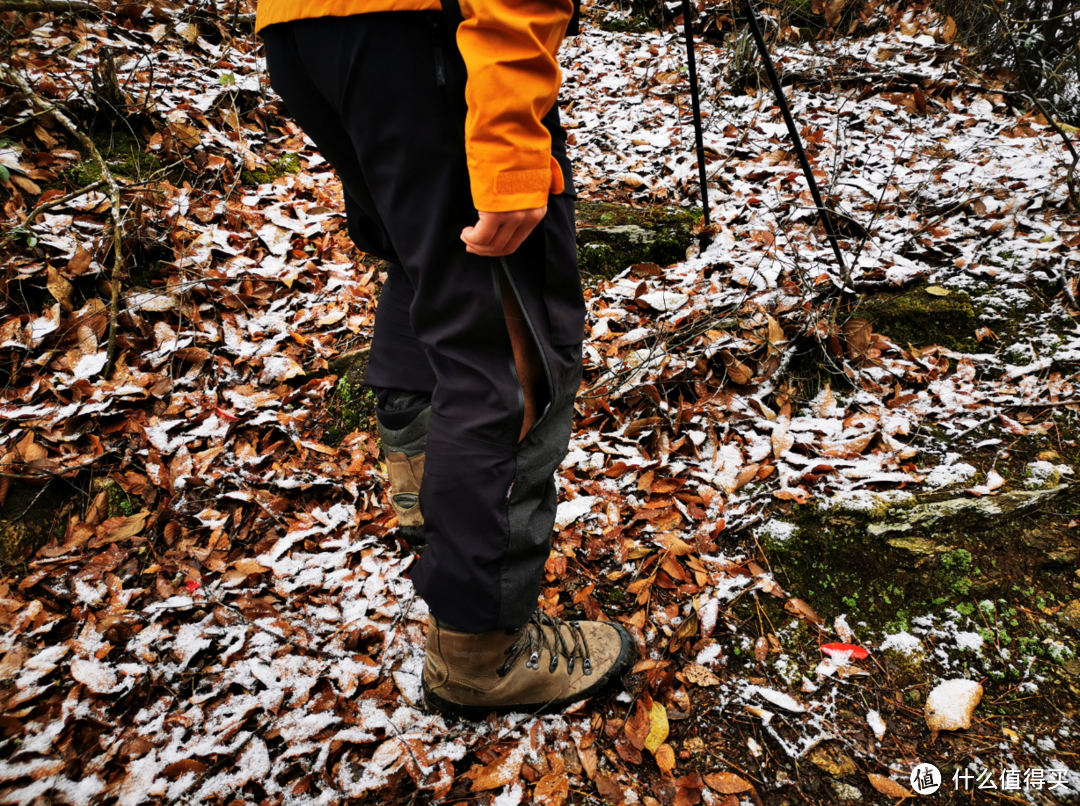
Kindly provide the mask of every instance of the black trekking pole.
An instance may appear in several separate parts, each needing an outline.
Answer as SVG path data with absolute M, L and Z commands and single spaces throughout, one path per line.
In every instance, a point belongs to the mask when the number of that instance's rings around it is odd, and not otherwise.
M 841 272 L 842 282 L 846 287 L 847 271 L 831 216 L 825 207 L 804 148 L 768 50 L 751 0 L 742 0 L 753 37 L 760 53 L 769 79 L 781 110 L 795 150 L 808 183 L 823 227 L 831 244 Z M 683 0 L 684 9 L 688 0 Z
M 693 119 L 699 175 L 699 186 L 701 195 L 703 212 L 703 222 L 705 226 L 710 226 L 710 210 L 709 205 L 699 97 L 694 46 L 691 21 L 691 9 L 689 0 L 682 0 L 682 10 L 684 22 L 684 32 L 686 45 L 690 83 Z

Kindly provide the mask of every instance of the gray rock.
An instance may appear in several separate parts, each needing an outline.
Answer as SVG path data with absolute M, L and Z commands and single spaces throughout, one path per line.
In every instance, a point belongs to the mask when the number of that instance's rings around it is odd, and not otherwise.
M 652 244 L 656 239 L 656 234 L 652 231 L 636 225 L 621 225 L 608 227 L 582 227 L 577 232 L 579 240 L 601 240 L 605 241 L 622 240 L 637 244 Z
M 961 498 L 895 509 L 888 514 L 895 520 L 870 525 L 867 532 L 874 536 L 898 536 L 908 533 L 930 533 L 952 521 L 964 518 L 986 519 L 999 518 L 1039 506 L 1068 489 L 1071 485 L 1063 484 L 1046 490 L 1020 491 L 979 498 Z

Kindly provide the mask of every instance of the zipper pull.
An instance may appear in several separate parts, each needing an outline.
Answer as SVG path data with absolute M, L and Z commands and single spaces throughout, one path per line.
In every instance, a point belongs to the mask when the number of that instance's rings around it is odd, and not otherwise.
M 445 86 L 447 82 L 446 81 L 445 68 L 443 56 L 443 49 L 440 45 L 435 48 L 436 86 Z

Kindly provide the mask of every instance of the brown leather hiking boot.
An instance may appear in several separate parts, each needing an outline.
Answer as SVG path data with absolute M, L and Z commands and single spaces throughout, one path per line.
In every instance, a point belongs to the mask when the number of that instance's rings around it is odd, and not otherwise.
M 440 712 L 479 719 L 491 712 L 527 712 L 554 711 L 601 692 L 629 669 L 635 655 L 634 641 L 626 630 L 615 623 L 586 621 L 566 622 L 537 611 L 523 627 L 516 631 L 499 630 L 478 634 L 450 630 L 430 615 L 423 687 L 429 706 Z
M 419 496 L 424 470 L 427 436 L 430 420 L 430 406 L 417 415 L 409 425 L 397 430 L 388 428 L 380 421 L 378 426 L 389 479 L 389 501 L 398 518 L 398 529 L 408 545 L 416 547 L 424 544 L 423 530 L 424 520 L 419 504 Z

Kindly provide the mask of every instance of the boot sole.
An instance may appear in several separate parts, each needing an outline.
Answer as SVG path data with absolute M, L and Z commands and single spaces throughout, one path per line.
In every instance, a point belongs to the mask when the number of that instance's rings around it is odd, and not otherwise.
M 616 623 L 612 623 L 619 633 L 621 641 L 619 656 L 606 673 L 591 686 L 573 697 L 554 700 L 543 703 L 515 703 L 497 706 L 470 705 L 460 704 L 444 699 L 429 689 L 426 680 L 422 680 L 422 688 L 426 703 L 429 709 L 442 714 L 477 720 L 481 720 L 493 712 L 497 714 L 518 713 L 545 714 L 563 710 L 574 703 L 602 694 L 629 669 L 637 653 L 633 639 L 625 628 Z

